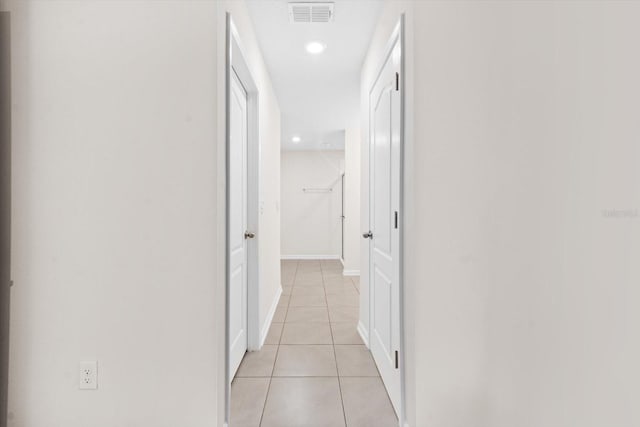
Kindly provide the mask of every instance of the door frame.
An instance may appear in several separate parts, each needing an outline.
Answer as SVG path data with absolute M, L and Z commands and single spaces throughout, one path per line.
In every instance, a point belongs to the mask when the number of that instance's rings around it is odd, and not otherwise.
M 345 211 L 345 175 L 344 171 L 341 175 L 341 252 L 340 259 L 344 268 L 345 262 L 345 218 L 346 220 Z
M 404 251 L 405 241 L 404 226 L 406 222 L 405 207 L 405 170 L 406 102 L 405 90 L 406 72 L 405 14 L 401 14 L 385 46 L 384 52 L 378 65 L 376 74 L 369 89 L 367 102 L 369 121 L 369 132 L 367 140 L 367 156 L 369 164 L 368 173 L 369 187 L 367 191 L 371 194 L 371 140 L 374 134 L 372 130 L 371 101 L 371 95 L 395 46 L 399 41 L 401 54 L 399 77 L 400 107 L 400 149 L 399 206 L 398 220 L 399 224 L 399 252 L 398 256 L 399 280 L 399 324 L 400 328 L 398 361 L 400 373 L 400 410 L 397 415 L 400 427 L 405 426 L 406 420 L 406 375 L 405 300 Z M 371 289 L 371 274 L 369 274 L 368 317 L 367 337 L 371 338 L 371 333 L 373 322 L 373 293 Z M 368 258 L 369 264 L 366 268 L 371 269 L 371 239 L 367 242 L 369 254 Z M 366 209 L 371 218 L 371 197 L 370 194 Z M 370 347 L 370 340 L 365 340 L 366 346 Z
M 1 200 L 5 204 L 0 212 L 0 354 L 0 427 L 7 426 L 10 329 L 11 272 L 11 205 L 12 201 L 11 188 L 12 175 L 11 168 L 12 133 L 11 80 L 12 76 L 11 63 L 11 12 L 6 10 L 0 10 L 0 69 L 0 197 L 7 197 L 8 200 Z
M 239 33 L 230 14 L 226 13 L 225 90 L 225 254 L 225 410 L 225 423 L 230 426 L 230 397 L 231 393 L 230 362 L 230 339 L 229 334 L 230 314 L 229 269 L 230 189 L 230 142 L 231 138 L 230 125 L 231 80 L 234 72 L 247 93 L 247 228 L 256 234 L 256 238 L 247 240 L 247 351 L 255 351 L 261 349 L 260 322 L 259 244 L 260 238 L 259 228 L 260 170 L 259 122 L 259 92 L 248 65 Z

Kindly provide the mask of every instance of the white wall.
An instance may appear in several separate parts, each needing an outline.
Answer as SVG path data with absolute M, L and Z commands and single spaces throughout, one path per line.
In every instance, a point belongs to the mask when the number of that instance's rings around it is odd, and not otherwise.
M 416 197 L 416 211 L 425 212 L 424 222 L 439 227 L 417 227 L 417 237 L 426 243 L 422 255 L 431 262 L 416 265 L 411 275 L 431 278 L 418 299 L 426 304 L 416 321 L 427 328 L 417 342 L 418 351 L 431 350 L 417 373 L 421 381 L 418 395 L 436 408 L 454 400 L 479 409 L 462 416 L 447 410 L 418 409 L 418 417 L 436 423 L 458 424 L 475 412 L 485 426 L 640 426 L 640 411 L 631 398 L 640 393 L 640 337 L 632 326 L 640 323 L 640 315 L 634 303 L 639 297 L 640 263 L 632 261 L 640 255 L 640 219 L 605 219 L 602 210 L 640 207 L 638 135 L 640 131 L 637 104 L 640 94 L 640 61 L 634 53 L 639 36 L 640 3 L 567 3 L 480 6 L 466 5 L 464 10 L 442 4 L 416 7 L 416 38 L 430 55 L 416 60 L 416 107 L 425 120 L 416 120 L 416 134 L 429 143 L 415 147 L 415 158 L 426 162 L 413 178 L 425 185 L 425 191 Z M 444 315 L 458 319 L 446 338 L 432 326 Z M 454 362 L 458 379 L 456 387 L 435 365 Z M 448 40 L 446 49 L 434 41 L 438 38 Z M 449 183 L 446 192 L 435 180 Z
M 53 2 L 18 2 L 20 11 L 13 21 L 18 49 L 14 53 L 14 176 L 13 305 L 11 327 L 10 427 L 59 426 L 214 426 L 217 415 L 217 381 L 216 266 L 217 218 L 215 185 L 217 177 L 217 87 L 217 11 L 215 2 L 188 1 L 147 2 L 61 1 Z M 78 361 L 99 360 L 99 391 L 78 391 Z
M 361 143 L 361 133 L 359 116 L 350 122 L 345 132 L 345 226 L 344 274 L 357 275 L 360 273 L 360 249 L 362 237 L 362 232 L 360 229 L 360 183 Z
M 341 251 L 341 176 L 344 171 L 344 151 L 283 151 L 281 157 L 281 177 L 282 215 L 281 219 L 282 245 L 281 253 L 283 257 L 312 256 L 330 256 L 338 258 Z M 304 193 L 302 188 L 333 188 L 331 193 Z
M 640 272 L 640 218 L 633 212 L 640 207 L 639 123 L 637 101 L 640 97 L 640 62 L 634 53 L 639 35 L 640 4 L 628 2 L 412 2 L 389 2 L 380 27 L 383 32 L 401 9 L 407 10 L 408 33 L 415 44 L 409 47 L 409 137 L 406 174 L 410 184 L 407 226 L 411 237 L 407 244 L 406 282 L 415 319 L 407 356 L 415 383 L 408 388 L 410 426 L 548 427 L 603 426 L 630 427 L 640 425 L 640 411 L 633 400 L 640 392 L 640 337 L 637 333 Z M 631 209 L 627 217 L 607 217 L 603 211 Z M 373 42 L 372 51 L 378 51 L 384 43 Z
M 280 144 L 280 110 L 276 96 L 254 32 L 252 23 L 245 1 L 234 1 L 220 2 L 220 17 L 219 28 L 224 28 L 224 18 L 226 12 L 230 13 L 239 34 L 244 55 L 259 92 L 259 99 L 260 189 L 260 204 L 259 227 L 257 235 L 259 246 L 260 270 L 260 311 L 261 337 L 265 338 L 281 291 L 280 266 Z M 223 40 L 226 36 L 222 33 L 218 37 Z M 224 85 L 218 89 L 223 90 Z
M 65 425 L 70 426 L 158 425 L 213 426 L 222 422 L 224 364 L 224 239 L 221 213 L 224 209 L 224 95 L 224 27 L 226 11 L 231 11 L 242 38 L 253 75 L 260 90 L 261 198 L 260 233 L 261 317 L 265 331 L 268 312 L 280 289 L 279 250 L 279 168 L 280 155 L 279 110 L 243 2 L 198 1 L 62 2 L 14 2 L 14 92 L 14 275 L 10 394 L 11 426 Z M 96 392 L 77 391 L 78 361 L 98 359 L 100 389 Z

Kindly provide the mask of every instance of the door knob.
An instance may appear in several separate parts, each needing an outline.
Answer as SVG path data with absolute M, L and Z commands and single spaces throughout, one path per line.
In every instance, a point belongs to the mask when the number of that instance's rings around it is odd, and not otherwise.
M 370 231 L 366 232 L 368 233 L 363 233 L 363 238 L 367 239 L 365 238 L 372 239 L 373 237 L 373 233 Z
M 244 235 L 244 238 L 247 239 L 253 239 L 255 237 L 255 233 L 248 231 L 246 231 Z

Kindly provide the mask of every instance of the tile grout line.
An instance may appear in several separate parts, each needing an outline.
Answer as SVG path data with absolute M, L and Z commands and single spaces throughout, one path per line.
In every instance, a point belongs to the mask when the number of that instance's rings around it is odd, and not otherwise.
M 289 375 L 285 376 L 275 376 L 271 377 L 263 376 L 253 376 L 237 377 L 243 379 L 253 379 L 276 378 L 366 378 L 380 378 L 379 376 L 353 375 L 334 376 L 320 375 Z
M 322 262 L 321 264 L 321 268 L 323 287 L 325 294 L 325 299 L 327 302 L 327 312 L 329 319 L 329 328 L 333 344 L 334 360 L 336 364 L 336 368 L 337 380 L 339 389 L 341 406 L 342 407 L 343 417 L 345 427 L 347 427 L 347 423 L 344 399 L 342 391 L 341 386 L 340 376 L 338 368 L 337 356 L 335 346 L 335 341 L 333 335 L 333 331 L 331 327 L 331 320 L 329 312 L 328 302 L 326 292 L 324 277 L 324 271 L 322 267 Z
M 281 345 L 288 346 L 328 346 L 335 345 L 332 343 L 323 343 L 325 344 L 319 343 L 284 343 Z M 327 325 L 331 325 L 326 322 L 289 322 L 289 324 L 308 324 Z M 363 346 L 363 344 L 334 344 L 341 346 Z M 280 344 L 266 344 L 262 347 L 269 346 L 280 346 Z M 340 322 L 343 323 L 347 323 L 352 324 L 347 322 Z
M 261 426 L 263 422 L 264 416 L 265 411 L 270 392 L 272 381 L 274 377 L 274 373 L 277 360 L 279 352 L 287 316 L 292 294 L 291 292 L 288 296 L 287 308 L 280 336 L 279 338 L 273 365 L 269 379 L 269 382 L 261 415 L 259 423 L 259 426 Z M 295 284 L 298 270 L 299 260 L 296 264 L 296 268 L 294 273 L 293 282 L 291 288 L 292 292 Z
M 354 289 L 355 289 L 358 294 L 359 296 L 360 294 L 359 287 L 355 285 L 355 281 L 354 281 L 353 277 L 351 277 L 349 278 Z

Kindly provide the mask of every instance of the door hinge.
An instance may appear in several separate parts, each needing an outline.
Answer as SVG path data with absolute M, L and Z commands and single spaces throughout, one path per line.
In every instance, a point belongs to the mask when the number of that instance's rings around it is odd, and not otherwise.
M 399 91 L 399 73 L 397 72 L 395 73 L 396 85 L 396 91 Z
M 398 211 L 395 211 L 395 229 L 398 229 Z
M 399 365 L 399 356 L 398 351 L 395 351 L 395 369 L 398 369 Z

